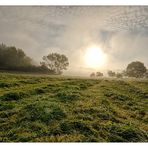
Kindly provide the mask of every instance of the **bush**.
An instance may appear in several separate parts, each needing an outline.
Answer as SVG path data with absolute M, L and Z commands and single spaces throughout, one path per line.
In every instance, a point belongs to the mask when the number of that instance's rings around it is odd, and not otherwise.
M 118 78 L 122 78 L 124 76 L 120 73 L 117 73 L 116 76 Z
M 145 74 L 147 70 L 145 66 L 143 65 L 145 64 L 139 61 L 133 61 L 135 62 L 131 62 L 130 65 L 129 63 L 126 69 L 126 72 L 127 76 L 132 77 L 140 78 L 144 77 L 144 73 Z

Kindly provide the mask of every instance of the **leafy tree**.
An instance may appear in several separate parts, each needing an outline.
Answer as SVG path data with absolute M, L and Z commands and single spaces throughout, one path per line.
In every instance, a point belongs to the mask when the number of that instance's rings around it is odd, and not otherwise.
M 0 66 L 1 68 L 18 67 L 27 66 L 32 65 L 32 59 L 30 57 L 26 56 L 24 52 L 23 51 L 23 50 L 15 48 L 17 47 L 10 46 L 10 47 L 3 44 L 1 44 L 0 47 Z
M 115 77 L 116 75 L 116 73 L 110 70 L 108 72 L 108 76 L 111 77 Z
M 43 56 L 43 58 L 44 62 L 41 62 L 41 65 L 45 65 L 52 71 L 56 73 L 54 74 L 62 74 L 62 73 L 63 70 L 67 70 L 67 68 L 69 65 L 68 59 L 65 55 L 56 53 L 52 53 L 47 56 Z
M 90 75 L 91 78 L 94 78 L 95 77 L 95 73 L 93 71 Z
M 124 70 L 121 72 L 122 76 L 126 76 L 125 77 L 127 76 L 126 70 Z
M 144 78 L 148 78 L 148 68 L 144 74 Z
M 136 62 L 132 62 L 129 64 L 128 65 L 126 69 L 127 76 L 132 77 L 140 78 L 144 76 L 144 73 L 146 73 L 146 68 L 143 63 L 139 61 L 134 61 Z
M 118 78 L 122 78 L 124 76 L 120 73 L 117 73 L 116 76 Z
M 104 74 L 100 72 L 96 72 L 96 77 L 102 77 L 103 75 Z
M 7 46 L 4 44 L 0 44 L 0 70 L 5 70 L 18 71 L 29 72 L 46 73 L 52 73 L 48 68 L 46 65 L 42 65 L 38 66 L 32 64 L 33 62 L 31 58 L 26 55 L 22 49 L 17 49 L 16 47 L 12 46 Z

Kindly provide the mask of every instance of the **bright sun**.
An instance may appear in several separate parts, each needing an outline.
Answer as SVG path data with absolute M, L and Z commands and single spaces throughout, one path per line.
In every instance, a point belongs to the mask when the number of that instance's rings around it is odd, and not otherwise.
M 106 62 L 106 54 L 102 51 L 100 47 L 96 46 L 92 46 L 88 48 L 87 48 L 85 53 L 84 58 L 86 65 L 92 68 L 99 68 L 103 67 Z

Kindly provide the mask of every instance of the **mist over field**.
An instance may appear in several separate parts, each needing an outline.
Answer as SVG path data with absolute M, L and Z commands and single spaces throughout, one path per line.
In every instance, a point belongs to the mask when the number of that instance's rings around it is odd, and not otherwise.
M 34 62 L 38 65 L 42 58 L 42 57 L 52 52 L 56 52 L 64 54 L 69 58 L 69 67 L 65 74 L 78 75 L 87 75 L 94 70 L 95 71 L 99 70 L 106 71 L 109 69 L 118 70 L 122 70 L 126 67 L 129 62 L 134 61 L 142 61 L 148 67 L 148 62 L 147 58 L 148 52 L 147 47 L 148 37 L 148 33 L 147 29 L 148 25 L 148 7 L 144 6 L 124 6 L 119 7 L 109 6 L 64 6 L 26 7 L 24 6 L 20 7 L 16 7 L 0 6 L 0 41 L 10 46 L 15 46 L 24 50 L 27 55 L 33 58 Z M 86 49 L 94 45 L 96 45 L 106 54 L 107 58 L 105 62 L 102 66 L 98 67 L 94 67 L 86 64 L 84 57 Z
M 148 142 L 148 6 L 48 6 L 0 6 L 0 142 Z

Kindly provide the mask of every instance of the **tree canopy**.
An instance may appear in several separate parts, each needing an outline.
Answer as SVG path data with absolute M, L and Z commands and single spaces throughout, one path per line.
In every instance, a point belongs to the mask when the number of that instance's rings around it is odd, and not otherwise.
M 96 77 L 102 77 L 103 75 L 104 74 L 100 72 L 96 72 Z
M 0 67 L 3 68 L 21 67 L 23 67 L 32 65 L 32 59 L 30 57 L 26 56 L 22 49 L 17 49 L 17 48 L 13 46 L 11 47 L 7 47 L 6 45 L 2 44 L 0 46 Z
M 111 77 L 115 77 L 116 75 L 116 73 L 110 70 L 108 72 L 108 76 Z
M 91 78 L 94 78 L 95 77 L 95 73 L 93 71 L 90 75 Z
M 25 54 L 23 50 L 15 47 L 13 46 L 7 46 L 4 44 L 0 44 L 0 70 L 5 70 L 18 71 L 29 72 L 46 73 L 50 73 L 50 71 L 46 66 L 40 65 L 38 66 L 33 64 L 33 60 Z
M 40 65 L 35 65 L 33 64 L 33 60 L 25 54 L 23 50 L 15 47 L 13 46 L 7 46 L 4 44 L 0 44 L 0 70 L 5 70 L 18 71 L 31 72 L 35 72 L 53 74 L 62 74 L 63 70 L 66 70 L 69 64 L 68 59 L 65 55 L 56 53 L 52 53 L 47 56 L 44 56 L 42 62 L 40 62 Z
M 28 56 L 27 56 L 23 50 L 14 46 L 6 46 L 4 43 L 0 44 L 0 70 L 22 71 L 25 72 L 33 72 L 51 74 L 62 74 L 64 70 L 67 70 L 68 65 L 69 67 L 69 62 L 67 57 L 63 54 L 55 53 L 50 53 L 46 56 L 43 56 L 43 61 L 39 63 L 41 64 L 39 65 L 35 65 L 33 64 L 33 60 Z M 124 71 L 120 73 L 115 73 L 114 71 L 110 70 L 108 72 L 108 76 L 111 77 L 115 77 L 119 78 L 126 77 L 147 78 L 148 76 L 148 71 L 143 63 L 139 61 L 136 61 L 129 63 Z M 99 72 L 94 73 L 94 72 L 90 74 L 90 77 L 99 77 L 103 76 L 103 73 Z
M 127 76 L 132 77 L 140 78 L 143 77 L 146 72 L 147 71 L 145 66 L 143 65 L 145 64 L 139 61 L 133 61 L 135 62 L 131 62 L 130 65 L 129 63 L 126 69 L 126 72 Z
M 62 74 L 63 70 L 66 70 L 69 65 L 68 59 L 65 55 L 57 53 L 52 53 L 46 56 L 43 56 L 43 62 L 41 62 L 41 65 L 44 65 L 48 67 L 51 71 L 55 72 L 55 74 Z

